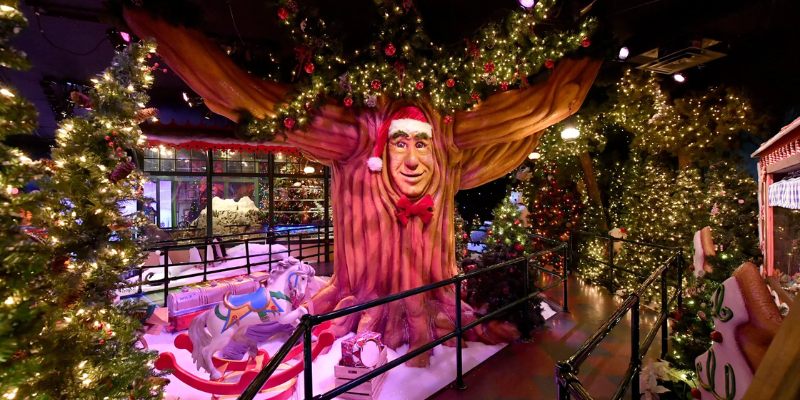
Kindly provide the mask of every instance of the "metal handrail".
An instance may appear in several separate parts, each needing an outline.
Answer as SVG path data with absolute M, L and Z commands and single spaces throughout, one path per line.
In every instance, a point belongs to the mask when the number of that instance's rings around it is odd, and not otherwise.
M 588 338 L 569 359 L 557 363 L 556 370 L 556 379 L 558 387 L 558 400 L 567 400 L 571 395 L 579 399 L 592 400 L 593 398 L 582 384 L 577 376 L 580 366 L 619 323 L 627 313 L 631 311 L 631 356 L 627 370 L 611 399 L 619 399 L 623 397 L 630 385 L 632 399 L 639 399 L 639 374 L 641 370 L 641 362 L 655 338 L 660 328 L 661 334 L 661 358 L 666 355 L 668 343 L 667 337 L 668 333 L 667 320 L 669 306 L 677 301 L 679 308 L 682 301 L 682 282 L 683 256 L 681 248 L 676 248 L 677 252 L 648 276 L 646 280 L 632 293 L 621 304 L 593 335 Z M 661 309 L 653 327 L 646 335 L 644 342 L 640 343 L 639 311 L 640 300 L 651 285 L 660 278 Z M 674 268 L 676 273 L 676 285 L 675 292 L 672 296 L 668 296 L 668 271 Z
M 236 270 L 243 270 L 248 274 L 252 273 L 252 268 L 277 262 L 272 256 L 299 251 L 297 258 L 301 260 L 316 258 L 318 263 L 323 259 L 327 260 L 330 252 L 331 238 L 327 236 L 319 236 L 331 231 L 327 226 L 316 226 L 312 232 L 307 232 L 308 228 L 289 229 L 278 231 L 259 232 L 252 234 L 235 234 L 218 236 L 229 240 L 213 241 L 216 237 L 191 238 L 172 241 L 152 243 L 146 247 L 145 251 L 160 250 L 159 261 L 163 256 L 164 264 L 158 265 L 138 266 L 133 269 L 138 272 L 139 281 L 130 286 L 138 286 L 136 293 L 122 296 L 126 298 L 137 296 L 147 293 L 162 291 L 164 296 L 163 306 L 167 306 L 168 295 L 171 288 L 170 282 L 201 276 L 204 282 L 208 280 L 208 276 Z M 219 260 L 209 260 L 208 247 L 217 245 L 222 246 L 237 245 L 245 244 L 245 255 L 233 257 L 224 257 L 224 261 L 245 260 L 245 265 L 209 270 L 209 266 L 213 266 Z M 169 256 L 170 251 L 182 250 L 197 246 L 201 246 L 206 249 L 201 261 L 170 263 Z M 256 244 L 260 242 L 273 244 L 277 243 L 286 244 L 286 250 L 274 251 L 271 246 L 267 252 L 254 254 L 250 252 L 250 243 Z M 189 265 L 196 266 L 202 265 L 202 271 L 171 277 L 169 273 L 171 269 Z M 145 271 L 164 268 L 164 279 L 148 280 L 144 275 Z M 318 243 L 304 245 L 303 239 L 318 239 Z M 252 262 L 251 258 L 267 256 L 267 260 L 259 262 Z M 153 286 L 152 290 L 145 291 L 143 285 Z M 310 249 L 316 249 L 315 253 L 303 254 Z M 292 237 L 296 238 L 294 247 L 292 247 Z M 303 230 L 299 233 L 292 233 L 293 230 Z M 231 239 L 235 236 L 242 239 Z M 190 243 L 176 243 L 181 241 Z
M 562 243 L 557 246 L 467 273 L 461 273 L 450 278 L 367 302 L 319 315 L 308 314 L 303 317 L 300 324 L 290 338 L 296 341 L 302 331 L 304 338 L 304 377 L 305 399 L 324 400 L 331 399 L 449 340 L 456 338 L 456 387 L 465 388 L 463 380 L 462 349 L 462 333 L 487 320 L 497 316 L 536 297 L 544 289 L 529 290 L 530 259 L 544 254 L 562 251 L 566 262 L 569 257 L 569 243 Z M 313 379 L 311 365 L 311 334 L 313 327 L 321 323 L 422 293 L 445 287 L 454 284 L 456 318 L 454 330 L 435 339 L 345 384 L 338 386 L 323 394 L 313 396 Z M 461 319 L 461 282 L 479 275 L 500 269 L 520 265 L 525 267 L 525 284 L 526 295 L 498 309 L 486 314 L 463 326 Z M 285 356 L 278 353 L 270 361 L 266 367 L 262 369 L 238 399 L 250 400 L 258 393 Z M 567 309 L 566 293 L 567 261 L 563 273 L 559 277 L 565 286 L 563 309 Z M 550 271 L 533 264 L 534 268 L 541 271 Z M 282 348 L 289 346 L 287 342 Z

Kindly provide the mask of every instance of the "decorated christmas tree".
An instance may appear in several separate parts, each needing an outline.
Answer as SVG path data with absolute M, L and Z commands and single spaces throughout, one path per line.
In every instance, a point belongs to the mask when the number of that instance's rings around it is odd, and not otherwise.
M 544 163 L 533 167 L 533 178 L 525 183 L 523 190 L 528 203 L 530 225 L 533 233 L 554 240 L 565 241 L 569 240 L 570 230 L 578 227 L 583 206 L 575 183 L 560 174 L 556 165 L 552 163 Z M 557 269 L 563 268 L 563 258 L 559 254 L 551 253 L 542 256 L 539 261 L 542 265 Z M 540 251 L 552 247 L 553 243 L 536 237 L 531 237 L 531 243 L 533 251 Z
M 137 198 L 143 179 L 134 170 L 125 150 L 137 148 L 142 142 L 138 122 L 152 112 L 143 109 L 148 97 L 141 91 L 149 86 L 151 78 L 145 62 L 154 45 L 131 45 L 115 57 L 110 68 L 93 81 L 94 89 L 89 95 L 92 110 L 86 116 L 64 120 L 57 131 L 57 145 L 52 154 L 52 162 L 33 162 L 12 149 L 0 148 L 3 165 L 0 176 L 3 189 L 0 210 L 3 231 L 0 235 L 0 286 L 2 329 L 0 336 L 0 391 L 4 398 L 67 398 L 71 399 L 132 398 L 161 398 L 163 381 L 155 377 L 151 367 L 152 355 L 136 348 L 141 323 L 136 315 L 139 305 L 131 303 L 114 304 L 115 292 L 120 286 L 120 275 L 141 261 L 142 252 L 130 233 L 131 221 L 120 216 L 119 201 Z M 5 98 L 18 96 L 10 89 L 3 87 L 3 134 L 28 132 L 36 116 L 18 107 L 10 115 Z M 15 4 L 3 4 L 0 10 L 4 35 L 17 31 L 25 22 Z M 7 37 L 0 39 L 3 66 L 17 66 L 22 64 L 5 61 L 19 54 L 7 49 Z M 28 179 L 36 179 L 39 192 L 24 193 L 23 188 Z M 25 223 L 40 230 L 35 237 L 25 238 Z
M 454 216 L 454 222 L 456 261 L 459 263 L 468 256 L 468 245 L 470 238 L 467 229 L 466 223 L 457 210 Z M 458 210 L 457 205 L 454 209 Z

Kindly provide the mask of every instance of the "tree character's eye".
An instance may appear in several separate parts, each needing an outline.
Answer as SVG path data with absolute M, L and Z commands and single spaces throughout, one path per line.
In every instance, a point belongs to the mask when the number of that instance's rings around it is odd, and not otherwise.
M 416 142 L 416 148 L 421 149 L 423 149 L 427 147 L 427 144 L 423 142 Z
M 401 148 L 406 148 L 407 146 L 405 142 L 399 141 L 395 144 L 396 147 Z

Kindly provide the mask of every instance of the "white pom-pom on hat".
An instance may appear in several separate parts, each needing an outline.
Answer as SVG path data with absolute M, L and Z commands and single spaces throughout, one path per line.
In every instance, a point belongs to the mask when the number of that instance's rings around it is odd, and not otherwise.
M 377 157 L 370 157 L 368 160 L 367 164 L 369 169 L 374 172 L 378 172 L 382 170 L 383 162 L 381 158 Z

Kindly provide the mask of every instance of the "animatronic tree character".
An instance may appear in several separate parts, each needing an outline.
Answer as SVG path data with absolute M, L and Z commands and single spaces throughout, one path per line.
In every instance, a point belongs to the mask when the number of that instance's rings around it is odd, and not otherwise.
M 299 148 L 304 155 L 331 167 L 332 178 L 331 195 L 336 235 L 334 277 L 313 299 L 313 313 L 324 313 L 451 277 L 457 273 L 454 250 L 454 198 L 456 191 L 475 187 L 505 175 L 519 165 L 534 147 L 544 129 L 577 112 L 599 69 L 600 61 L 585 59 L 564 59 L 557 64 L 547 80 L 519 90 L 509 90 L 493 95 L 469 112 L 459 112 L 452 116 L 440 115 L 425 98 L 413 103 L 379 97 L 374 107 L 350 108 L 329 103 L 314 111 L 307 126 L 277 139 Z M 240 69 L 213 43 L 196 30 L 172 26 L 136 10 L 126 10 L 125 18 L 137 36 L 156 38 L 160 56 L 205 102 L 212 111 L 238 121 L 244 110 L 258 119 L 274 115 L 277 107 L 291 87 L 257 78 Z M 339 336 L 353 330 L 379 332 L 392 349 L 408 342 L 412 350 L 453 329 L 455 310 L 453 289 L 449 286 L 336 320 L 334 330 Z M 426 353 L 408 363 L 412 366 L 427 366 L 430 354 Z M 463 306 L 465 322 L 474 318 L 470 307 Z

